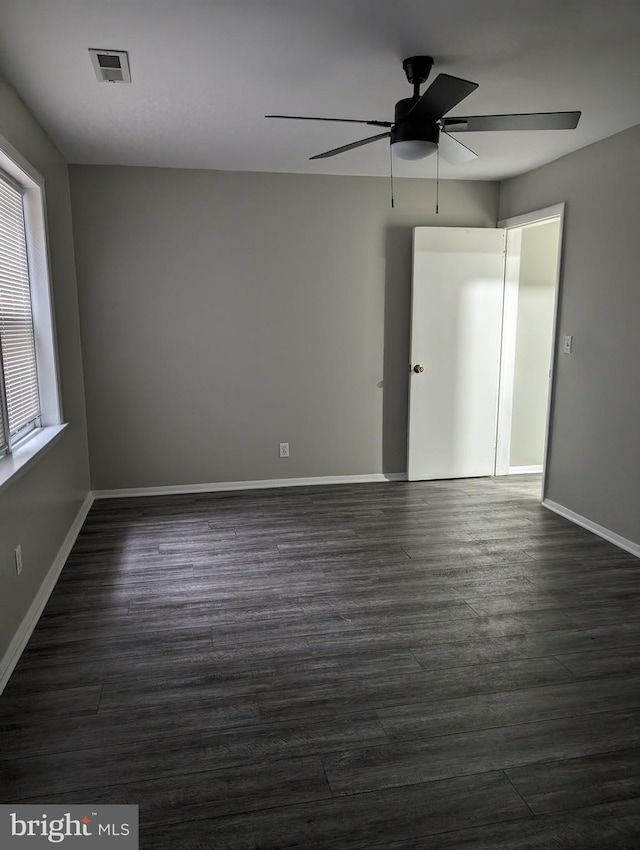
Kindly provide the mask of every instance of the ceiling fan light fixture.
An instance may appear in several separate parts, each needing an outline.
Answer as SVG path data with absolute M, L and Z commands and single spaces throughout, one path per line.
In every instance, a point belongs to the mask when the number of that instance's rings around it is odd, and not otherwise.
M 438 145 L 436 141 L 421 139 L 409 139 L 405 140 L 400 140 L 392 142 L 392 150 L 395 155 L 404 160 L 413 161 L 424 159 L 436 153 Z

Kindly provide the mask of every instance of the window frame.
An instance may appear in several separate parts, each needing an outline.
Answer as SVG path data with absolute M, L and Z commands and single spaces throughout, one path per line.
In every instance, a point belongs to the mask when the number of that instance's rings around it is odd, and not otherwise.
M 55 325 L 52 297 L 44 178 L 31 165 L 4 137 L 0 134 L 0 169 L 22 191 L 34 337 L 40 407 L 40 426 L 30 429 L 20 440 L 15 440 L 11 448 L 0 459 L 0 490 L 20 472 L 61 433 L 64 427 L 61 403 Z

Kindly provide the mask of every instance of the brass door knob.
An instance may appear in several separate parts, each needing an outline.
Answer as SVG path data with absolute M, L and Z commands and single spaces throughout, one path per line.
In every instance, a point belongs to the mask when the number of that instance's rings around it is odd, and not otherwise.
M 424 366 L 420 365 L 421 364 L 417 364 L 413 367 L 413 371 L 416 373 L 420 373 L 424 372 Z

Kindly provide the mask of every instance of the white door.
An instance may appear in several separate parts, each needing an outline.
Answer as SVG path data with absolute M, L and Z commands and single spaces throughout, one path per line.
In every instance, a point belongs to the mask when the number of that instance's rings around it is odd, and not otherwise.
M 504 281 L 505 230 L 489 228 L 449 228 L 421 227 L 414 230 L 408 454 L 408 480 L 423 480 L 493 475 L 494 470 Z

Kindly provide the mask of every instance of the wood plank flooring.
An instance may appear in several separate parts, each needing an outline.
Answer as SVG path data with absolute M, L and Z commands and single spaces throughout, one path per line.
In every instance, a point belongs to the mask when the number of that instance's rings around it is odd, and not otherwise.
M 640 561 L 540 507 L 538 477 L 321 487 L 208 495 L 96 501 L 37 628 L 0 702 L 0 798 L 3 802 L 138 803 L 143 850 L 495 850 L 499 848 L 626 850 L 640 849 Z

